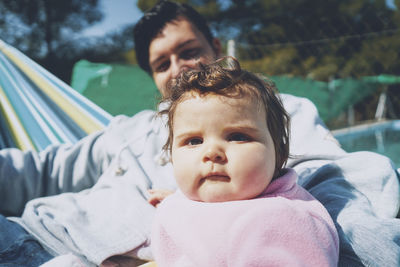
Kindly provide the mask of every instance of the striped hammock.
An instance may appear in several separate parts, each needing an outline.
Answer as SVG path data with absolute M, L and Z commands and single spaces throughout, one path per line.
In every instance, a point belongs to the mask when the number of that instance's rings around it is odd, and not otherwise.
M 15 147 L 24 150 L 33 150 L 40 151 L 52 144 L 67 143 L 73 143 L 90 133 L 101 129 L 108 123 L 112 116 L 83 96 L 22 53 L 16 49 L 0 40 L 0 148 Z

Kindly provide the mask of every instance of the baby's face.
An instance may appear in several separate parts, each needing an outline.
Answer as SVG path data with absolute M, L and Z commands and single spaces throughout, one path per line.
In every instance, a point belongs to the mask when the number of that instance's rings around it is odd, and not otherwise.
M 179 187 L 186 196 L 193 200 L 207 202 L 219 202 L 254 198 L 264 191 L 272 179 L 275 166 L 275 151 L 273 141 L 267 126 L 265 111 L 259 107 L 259 103 L 248 97 L 236 99 L 209 94 L 203 98 L 197 95 L 189 97 L 178 105 L 175 111 L 173 125 L 174 134 L 172 148 L 172 160 L 174 168 L 174 173 Z

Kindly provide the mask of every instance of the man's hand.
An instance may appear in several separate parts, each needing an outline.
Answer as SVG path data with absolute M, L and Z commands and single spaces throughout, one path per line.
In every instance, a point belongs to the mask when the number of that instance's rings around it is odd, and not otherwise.
M 150 195 L 148 199 L 148 202 L 155 207 L 157 207 L 158 204 L 168 196 L 174 193 L 174 191 L 161 189 L 151 189 L 147 191 Z

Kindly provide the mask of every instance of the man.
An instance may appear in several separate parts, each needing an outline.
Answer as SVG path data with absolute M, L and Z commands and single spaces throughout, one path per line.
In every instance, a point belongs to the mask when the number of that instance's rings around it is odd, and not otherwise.
M 116 117 L 105 130 L 88 136 L 73 146 L 64 145 L 50 147 L 40 154 L 10 149 L 0 151 L 0 210 L 2 214 L 21 216 L 0 220 L 0 261 L 8 258 L 22 265 L 38 265 L 58 255 L 46 265 L 61 266 L 79 262 L 89 266 L 109 263 L 106 259 L 114 255 L 125 254 L 126 258 L 110 258 L 119 262 L 137 257 L 144 260 L 152 260 L 149 242 L 154 207 L 147 202 L 147 189 L 152 188 L 175 189 L 171 166 L 161 149 L 167 139 L 167 131 L 161 119 L 155 116 L 155 111 L 144 111 L 131 118 Z M 400 257 L 398 239 L 400 235 L 400 222 L 395 218 L 399 207 L 399 181 L 389 159 L 372 153 L 364 152 L 349 154 L 340 149 L 318 117 L 315 107 L 305 99 L 284 95 L 283 102 L 292 117 L 292 139 L 291 154 L 296 156 L 287 164 L 298 172 L 301 184 L 326 206 L 336 225 L 340 236 L 340 266 L 399 266 Z M 220 56 L 221 47 L 218 40 L 213 38 L 204 20 L 189 7 L 164 1 L 147 13 L 135 29 L 135 44 L 140 65 L 151 74 L 162 94 L 167 94 L 165 84 L 183 70 L 196 67 L 198 62 L 207 63 Z M 41 260 L 33 263 L 24 251 L 41 254 Z M 23 237 L 24 243 L 17 239 L 15 234 L 7 235 L 10 228 Z M 34 244 L 33 249 L 26 244 Z

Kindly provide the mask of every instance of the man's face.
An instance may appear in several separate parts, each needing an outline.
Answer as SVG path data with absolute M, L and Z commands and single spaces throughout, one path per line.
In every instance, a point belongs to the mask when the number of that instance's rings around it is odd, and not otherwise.
M 201 32 L 186 19 L 181 17 L 172 22 L 168 23 L 160 33 L 154 38 L 149 47 L 149 61 L 153 76 L 155 82 L 162 95 L 166 96 L 166 84 L 172 79 L 177 77 L 182 70 L 193 69 L 200 62 L 205 64 L 210 63 L 216 59 L 220 52 L 220 45 L 219 40 L 215 39 L 212 47 Z
M 264 191 L 272 179 L 275 169 L 275 149 L 273 140 L 267 126 L 265 110 L 260 108 L 259 104 L 256 100 L 249 97 L 237 98 L 231 98 L 213 95 L 201 96 L 194 94 L 177 105 L 174 115 L 173 126 L 172 159 L 175 177 L 181 191 L 189 198 L 193 200 L 207 202 L 216 202 L 249 199 L 254 198 Z

